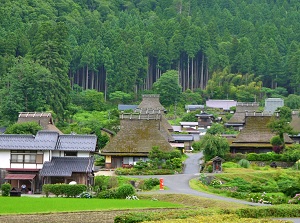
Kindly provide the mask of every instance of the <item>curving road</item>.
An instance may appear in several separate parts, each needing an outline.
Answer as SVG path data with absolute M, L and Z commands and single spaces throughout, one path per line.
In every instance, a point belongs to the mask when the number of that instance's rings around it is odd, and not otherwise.
M 169 187 L 169 190 L 163 190 L 154 192 L 159 193 L 172 194 L 176 193 L 193 195 L 200 196 L 205 198 L 221 200 L 229 202 L 233 202 L 238 203 L 254 206 L 265 206 L 265 204 L 255 203 L 237 199 L 224 197 L 212 194 L 197 191 L 190 188 L 189 183 L 190 180 L 199 176 L 200 158 L 204 155 L 201 153 L 192 153 L 187 155 L 189 156 L 185 163 L 183 174 L 167 175 L 144 176 L 133 176 L 139 178 L 162 178 L 165 186 Z M 140 192 L 143 193 L 152 193 L 150 192 Z

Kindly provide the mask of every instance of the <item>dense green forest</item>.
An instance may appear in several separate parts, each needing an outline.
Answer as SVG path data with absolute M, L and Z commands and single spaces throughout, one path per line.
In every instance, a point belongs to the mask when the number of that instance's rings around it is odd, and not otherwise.
M 0 119 L 3 125 L 15 121 L 19 111 L 53 111 L 58 120 L 67 122 L 77 116 L 80 109 L 87 111 L 104 111 L 120 103 L 134 103 L 140 99 L 140 95 L 145 92 L 161 93 L 166 82 L 156 83 L 169 70 L 180 89 L 172 89 L 180 95 L 169 98 L 165 96 L 167 106 L 188 103 L 202 103 L 208 98 L 235 99 L 241 101 L 259 101 L 271 96 L 286 97 L 292 108 L 299 108 L 300 78 L 300 1 L 294 0 L 117 0 L 0 0 Z M 176 76 L 170 70 L 177 71 Z

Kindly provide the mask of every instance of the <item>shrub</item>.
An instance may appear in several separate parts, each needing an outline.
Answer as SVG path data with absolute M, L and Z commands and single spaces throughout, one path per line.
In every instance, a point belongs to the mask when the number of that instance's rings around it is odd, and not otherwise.
M 237 163 L 231 162 L 226 162 L 222 164 L 223 169 L 226 168 L 236 168 L 240 167 Z
M 108 187 L 108 183 L 109 177 L 107 176 L 96 176 L 95 179 L 94 185 L 98 187 L 100 191 L 106 190 Z
M 97 196 L 98 198 L 103 199 L 114 199 L 118 198 L 117 189 L 115 188 L 107 190 L 100 192 Z
M 251 153 L 247 154 L 247 155 L 246 159 L 250 161 L 257 161 L 258 160 L 257 156 L 258 158 L 258 154 L 254 153 Z
M 214 172 L 213 171 L 213 165 L 212 167 L 211 165 L 207 167 L 207 171 L 210 173 Z
M 49 192 L 50 194 L 52 184 L 44 184 L 42 188 L 42 191 L 45 193 L 46 197 L 49 197 Z
M 238 163 L 241 167 L 245 168 L 249 168 L 250 166 L 250 162 L 249 161 L 245 159 L 241 159 Z
M 1 185 L 2 196 L 9 196 L 11 188 L 11 185 L 9 183 L 5 183 Z
M 128 196 L 133 195 L 135 194 L 135 190 L 133 186 L 129 184 L 125 184 L 117 188 L 117 194 L 118 198 L 126 198 Z
M 160 180 L 156 178 L 148 178 L 150 179 L 146 179 L 143 184 L 143 188 L 142 189 L 146 190 L 150 190 L 154 187 L 160 184 Z

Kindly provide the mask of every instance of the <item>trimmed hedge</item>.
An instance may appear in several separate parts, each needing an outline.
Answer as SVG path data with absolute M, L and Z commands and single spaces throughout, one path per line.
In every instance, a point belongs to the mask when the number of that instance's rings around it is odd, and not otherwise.
M 50 193 L 51 193 L 57 196 L 75 197 L 80 195 L 83 192 L 87 190 L 87 186 L 82 184 L 77 184 L 73 185 L 67 184 L 47 184 L 43 185 L 43 191 L 46 195 L 46 197 L 48 197 Z
M 115 174 L 120 175 L 170 175 L 175 174 L 175 170 L 165 169 L 156 169 L 150 170 L 146 168 L 147 169 L 142 169 L 142 170 L 134 168 L 118 168 L 115 170 Z

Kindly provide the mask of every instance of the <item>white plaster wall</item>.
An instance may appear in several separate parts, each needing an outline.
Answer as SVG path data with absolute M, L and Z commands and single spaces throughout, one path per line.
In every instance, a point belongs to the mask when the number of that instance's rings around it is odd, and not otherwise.
M 10 151 L 8 150 L 0 150 L 0 168 L 10 168 Z
M 89 152 L 85 152 L 82 151 L 78 152 L 77 156 L 80 157 L 90 157 L 90 153 Z

